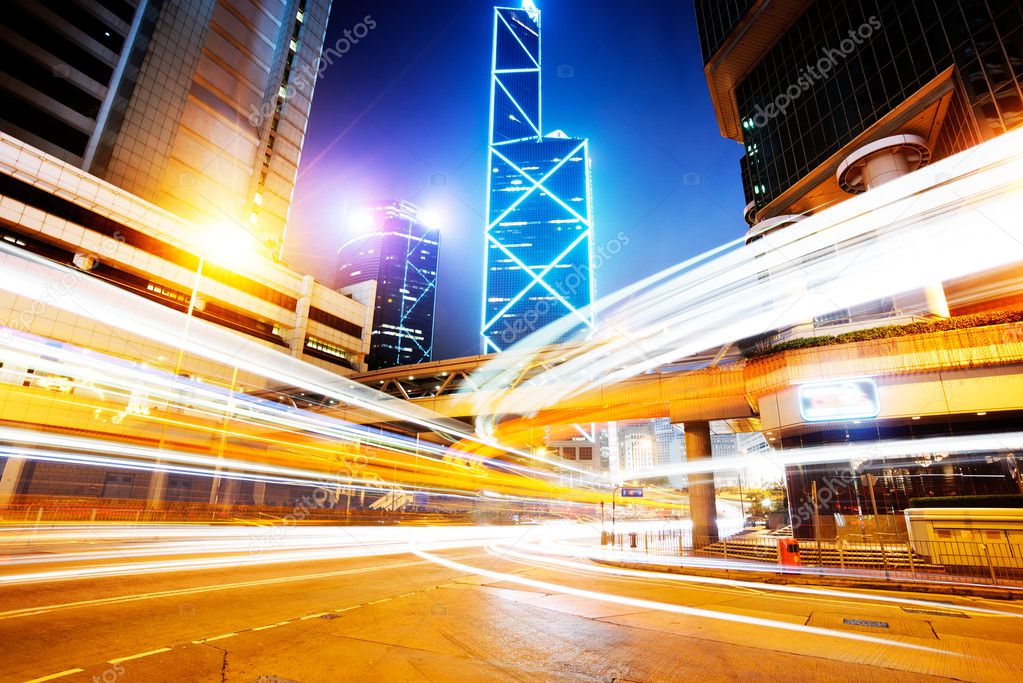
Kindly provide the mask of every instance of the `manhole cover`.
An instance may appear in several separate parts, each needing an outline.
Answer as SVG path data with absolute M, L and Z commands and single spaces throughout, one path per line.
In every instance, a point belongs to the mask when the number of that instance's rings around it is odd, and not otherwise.
M 852 618 L 844 618 L 842 623 L 846 625 L 868 627 L 874 628 L 889 629 L 889 622 Z

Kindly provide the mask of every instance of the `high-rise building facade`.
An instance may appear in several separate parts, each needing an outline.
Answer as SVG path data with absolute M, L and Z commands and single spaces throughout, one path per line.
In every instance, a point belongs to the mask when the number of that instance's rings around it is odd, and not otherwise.
M 1023 2 L 1019 0 L 865 0 L 856 3 L 834 0 L 694 0 L 708 86 L 722 134 L 745 146 L 739 174 L 746 196 L 747 243 L 758 242 L 758 250 L 771 250 L 772 238 L 805 217 L 909 173 L 924 172 L 927 165 L 1023 125 Z M 875 497 L 880 511 L 899 514 L 912 497 L 1016 492 L 1014 454 L 986 451 L 951 463 L 944 454 L 786 467 L 785 473 L 793 521 L 811 498 L 814 483 L 831 498 L 816 508 L 818 521 L 795 525 L 795 534 L 809 538 L 819 520 L 825 538 L 834 533 L 842 515 L 872 515 L 868 502 Z M 878 327 L 896 322 L 1021 307 L 1023 269 L 1014 267 L 927 285 L 919 292 L 894 292 L 890 298 L 820 316 L 794 330 L 800 336 L 834 334 L 854 327 Z M 816 445 L 1005 430 L 1011 419 L 983 413 L 949 413 L 887 421 L 861 420 L 797 424 L 768 434 L 771 447 L 796 448 Z M 770 287 L 772 273 L 763 273 L 763 284 Z
M 8 343 L 21 335 L 43 339 L 52 348 L 84 349 L 223 388 L 303 403 L 290 386 L 267 385 L 266 378 L 184 351 L 183 340 L 211 323 L 231 331 L 237 344 L 259 346 L 342 375 L 362 370 L 369 339 L 366 307 L 281 263 L 278 257 L 330 3 L 325 0 L 97 0 L 54 3 L 13 0 L 0 16 L 0 81 L 0 273 L 15 283 L 20 268 L 45 266 L 70 284 L 64 293 L 28 303 L 13 287 L 0 291 L 1 385 L 30 391 L 47 386 L 40 371 L 54 362 L 43 355 L 18 354 Z M 0 502 L 11 495 L 79 495 L 177 500 L 240 501 L 207 478 L 108 468 L 0 459 Z M 181 332 L 156 339 L 112 326 L 72 307 L 74 283 L 97 280 L 181 314 Z M 140 439 L 161 439 L 149 427 L 135 434 Z M 262 503 L 262 495 L 251 494 L 250 502 Z
M 344 243 L 338 251 L 338 267 L 334 284 L 336 290 L 365 305 L 371 318 L 366 324 L 370 331 L 370 342 L 366 362 L 369 370 L 431 361 L 432 357 L 433 333 L 438 266 L 439 230 L 424 224 L 421 211 L 409 202 L 387 201 L 364 207 L 352 222 L 363 232 Z
M 494 13 L 488 169 L 488 199 L 481 341 L 484 353 L 501 351 L 551 322 L 570 316 L 578 329 L 594 328 L 593 300 L 594 288 L 591 265 L 593 230 L 591 186 L 587 139 L 570 137 L 559 130 L 544 134 L 541 125 L 541 54 L 540 13 L 530 0 L 526 0 L 521 8 L 496 7 Z
M 1023 4 L 1018 0 L 910 0 L 900 3 L 884 0 L 850 3 L 822 0 L 778 0 L 759 6 L 751 0 L 695 0 L 696 12 L 707 78 L 722 134 L 744 145 L 740 173 L 747 201 L 748 240 L 757 240 L 806 216 L 1023 124 Z M 841 326 L 886 317 L 937 316 L 978 311 L 1008 303 L 976 296 L 980 288 L 974 278 L 935 284 L 921 291 L 865 305 L 861 310 L 839 310 L 814 321 L 814 328 Z
M 280 253 L 329 10 L 329 0 L 86 0 L 59 4 L 14 0 L 6 5 L 0 24 L 0 93 L 6 105 L 0 115 L 0 130 L 191 221 L 212 227 L 228 223 L 244 225 L 264 248 L 275 256 Z

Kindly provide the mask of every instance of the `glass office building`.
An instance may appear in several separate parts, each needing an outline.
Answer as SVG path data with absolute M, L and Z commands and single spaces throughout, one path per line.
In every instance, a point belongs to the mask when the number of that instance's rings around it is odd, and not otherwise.
M 489 137 L 488 192 L 482 335 L 483 353 L 500 352 L 532 333 L 569 315 L 574 324 L 568 324 L 564 333 L 593 328 L 593 284 L 591 264 L 593 230 L 588 149 L 586 139 L 570 137 L 558 129 L 543 135 L 541 125 L 541 97 L 540 14 L 529 0 L 520 8 L 495 8 L 491 89 L 491 117 Z
M 420 210 L 409 202 L 385 201 L 362 208 L 352 223 L 364 232 L 349 240 L 339 248 L 335 288 L 367 306 L 372 317 L 370 344 L 366 362 L 369 370 L 431 361 L 432 356 L 433 334 L 438 261 L 439 232 L 423 223 Z
M 694 0 L 708 84 L 722 134 L 745 146 L 739 174 L 746 197 L 747 241 L 760 240 L 806 216 L 1023 125 L 1023 3 L 1019 0 L 775 0 L 769 3 L 746 0 Z M 936 453 L 786 467 L 790 513 L 795 520 L 816 491 L 827 493 L 813 509 L 820 519 L 795 527 L 796 536 L 812 537 L 816 525 L 825 538 L 840 532 L 842 523 L 871 514 L 875 499 L 880 514 L 898 514 L 915 497 L 1011 493 L 1023 490 L 1016 455 L 1002 450 L 956 454 Z M 1007 268 L 929 285 L 919 292 L 898 293 L 857 310 L 842 309 L 782 333 L 794 336 L 833 334 L 858 327 L 878 327 L 908 320 L 1021 308 L 1020 269 Z M 1020 417 L 1014 413 L 954 412 L 950 409 L 896 419 L 795 423 L 772 433 L 772 447 L 786 449 L 862 442 L 1000 433 L 1016 430 Z M 764 286 L 770 286 L 770 273 L 763 274 Z
M 747 201 L 753 204 L 751 215 L 761 220 L 779 215 L 805 212 L 837 200 L 819 185 L 844 157 L 845 147 L 859 143 L 866 132 L 872 139 L 895 132 L 917 134 L 927 142 L 930 161 L 941 159 L 1023 123 L 1023 4 L 1017 0 L 870 0 L 854 3 L 828 1 L 772 3 L 777 9 L 752 12 L 749 0 L 696 0 L 701 44 L 723 134 L 744 143 L 743 178 Z M 762 39 L 772 40 L 766 50 Z

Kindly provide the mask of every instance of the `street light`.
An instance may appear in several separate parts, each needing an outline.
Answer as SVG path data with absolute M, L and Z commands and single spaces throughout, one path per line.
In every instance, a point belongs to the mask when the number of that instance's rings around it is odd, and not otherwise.
M 253 235 L 236 223 L 225 222 L 211 227 L 199 240 L 196 252 L 198 260 L 186 314 L 182 336 L 178 348 L 173 378 L 176 383 L 180 375 L 185 345 L 196 305 L 204 267 L 207 259 L 229 267 L 237 268 L 244 261 L 257 255 L 256 241 Z M 159 468 L 161 461 L 157 460 L 149 485 L 147 496 L 147 506 L 155 508 L 161 504 L 168 472 Z M 211 487 L 210 502 L 215 502 L 219 498 L 220 466 L 218 462 Z M 168 427 L 165 422 L 160 434 L 158 449 L 164 449 Z M 218 451 L 218 459 L 223 457 L 226 435 L 222 428 Z M 238 369 L 235 365 L 232 376 L 231 391 L 233 397 Z M 231 410 L 229 404 L 224 413 L 224 425 Z M 172 399 L 168 399 L 167 408 L 170 409 Z
M 197 253 L 198 260 L 186 314 L 182 338 L 178 351 L 174 374 L 176 378 L 180 373 L 183 360 L 184 344 L 188 335 L 192 318 L 198 301 L 198 296 L 204 267 L 208 260 L 234 268 L 237 268 L 256 254 L 256 243 L 253 235 L 235 223 L 226 222 L 213 227 L 202 236 Z

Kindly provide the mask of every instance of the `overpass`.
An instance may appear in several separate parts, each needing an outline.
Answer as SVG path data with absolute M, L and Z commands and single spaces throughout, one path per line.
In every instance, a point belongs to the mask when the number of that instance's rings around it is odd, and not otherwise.
M 775 449 L 845 441 L 858 429 L 868 430 L 876 438 L 909 438 L 928 433 L 947 433 L 952 422 L 966 432 L 1002 432 L 1023 420 L 1023 322 L 913 334 L 777 352 L 749 360 L 720 351 L 611 384 L 596 380 L 555 405 L 547 405 L 550 388 L 532 381 L 563 360 L 567 351 L 554 348 L 510 361 L 519 371 L 503 390 L 480 389 L 491 356 L 476 356 L 363 373 L 353 379 L 449 417 L 467 420 L 491 410 L 498 421 L 493 435 L 505 444 L 537 447 L 543 438 L 575 433 L 574 424 L 632 419 L 666 417 L 685 426 L 687 461 L 710 458 L 711 421 L 735 431 L 761 431 Z M 821 419 L 801 411 L 800 385 L 831 381 L 840 386 L 852 378 L 867 378 L 876 389 L 876 415 L 863 419 Z M 713 539 L 715 510 L 713 476 L 690 475 L 690 493 L 695 543 Z
M 558 364 L 565 351 L 553 347 L 534 355 L 523 355 L 517 378 L 500 391 L 479 388 L 494 355 L 481 355 L 385 369 L 356 375 L 351 379 L 451 418 L 470 419 L 487 410 L 500 410 L 501 433 L 508 435 L 511 424 L 558 427 L 584 422 L 667 417 L 674 422 L 723 421 L 736 431 L 764 431 L 780 438 L 822 428 L 822 421 L 808 421 L 799 415 L 798 385 L 821 380 L 869 377 L 877 384 L 880 407 L 876 418 L 879 422 L 894 423 L 955 415 L 997 418 L 1023 409 L 1023 323 L 1016 322 L 782 351 L 748 360 L 733 354 L 708 354 L 614 383 L 595 381 L 555 406 L 545 407 L 547 387 L 530 382 Z

